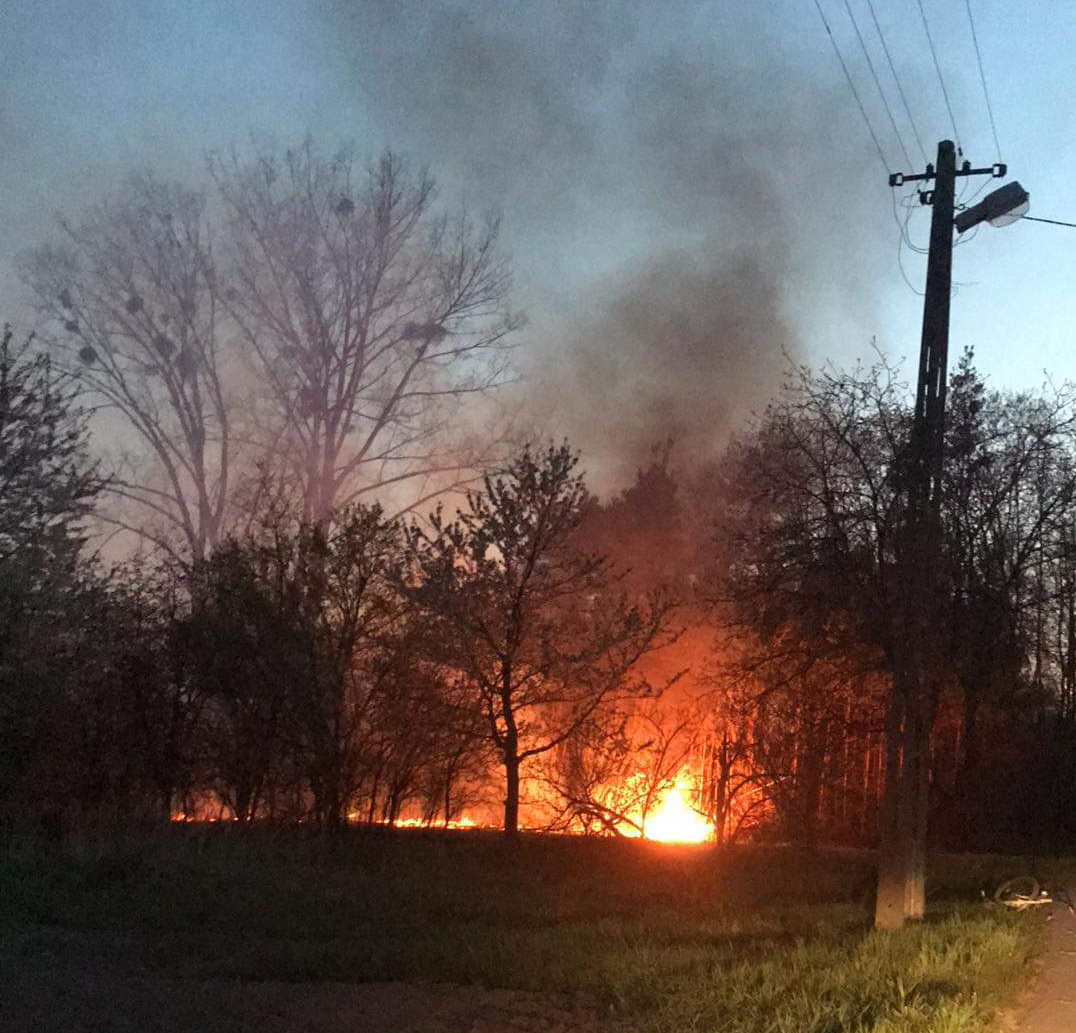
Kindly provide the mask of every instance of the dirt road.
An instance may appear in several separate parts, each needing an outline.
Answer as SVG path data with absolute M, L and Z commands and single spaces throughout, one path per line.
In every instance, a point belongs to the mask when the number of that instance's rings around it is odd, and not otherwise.
M 1015 1015 L 1010 1017 L 1005 1028 L 1015 1033 L 1076 1033 L 1076 916 L 1065 906 L 1055 905 L 1048 932 L 1047 949 L 1041 960 L 1036 978 Z

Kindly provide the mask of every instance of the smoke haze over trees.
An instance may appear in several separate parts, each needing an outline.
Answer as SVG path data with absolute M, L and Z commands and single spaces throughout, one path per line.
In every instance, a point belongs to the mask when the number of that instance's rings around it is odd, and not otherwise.
M 862 288 L 870 272 L 892 277 L 891 263 L 857 235 L 838 234 L 823 213 L 840 204 L 850 220 L 867 223 L 879 185 L 848 141 L 845 101 L 835 83 L 819 84 L 798 64 L 798 55 L 758 47 L 771 30 L 752 14 L 718 15 L 712 31 L 698 33 L 699 14 L 681 0 L 657 10 L 636 0 L 589 9 L 560 3 L 511 10 L 483 3 L 323 4 L 298 22 L 279 14 L 289 31 L 288 51 L 333 99 L 334 121 L 318 119 L 284 131 L 254 113 L 199 134 L 180 155 L 170 139 L 147 147 L 132 163 L 195 189 L 206 186 L 200 155 L 244 140 L 249 130 L 296 141 L 309 126 L 326 149 L 343 137 L 363 159 L 387 146 L 433 168 L 448 207 L 463 197 L 477 217 L 491 207 L 504 213 L 501 242 L 517 270 L 515 304 L 529 314 L 530 327 L 518 336 L 518 365 L 527 385 L 515 398 L 539 436 L 565 433 L 590 456 L 597 487 L 604 491 L 626 485 L 653 442 L 675 431 L 685 451 L 717 448 L 740 419 L 764 403 L 779 380 L 783 351 L 858 349 L 873 331 L 874 298 Z M 57 211 L 73 219 L 99 196 L 112 193 L 131 159 L 98 146 L 86 159 L 79 192 L 32 195 L 37 221 L 16 236 L 27 247 L 51 237 L 48 215 Z M 109 24 L 118 49 L 130 44 L 134 20 Z M 839 246 L 842 262 L 828 262 L 823 285 L 813 271 L 820 255 Z M 826 342 L 809 339 L 815 325 L 824 327 Z M 624 428 L 612 435 L 607 427 L 617 415 Z M 806 183 L 814 203 L 801 204 Z
M 473 487 L 456 515 L 392 517 L 373 503 L 340 507 L 329 520 L 311 520 L 300 493 L 270 493 L 242 528 L 226 534 L 193 567 L 167 554 L 109 568 L 84 545 L 108 472 L 94 462 L 82 405 L 91 389 L 9 334 L 0 366 L 4 620 L 0 665 L 5 720 L 3 822 L 57 833 L 179 817 L 306 823 L 328 832 L 350 822 L 484 822 L 636 836 L 675 786 L 724 841 L 753 838 L 872 844 L 885 768 L 885 712 L 892 670 L 894 532 L 910 416 L 907 390 L 885 366 L 818 373 L 795 367 L 775 402 L 714 460 L 674 471 L 667 448 L 656 450 L 631 487 L 603 504 L 587 491 L 568 446 L 523 449 Z M 944 844 L 993 848 L 1064 846 L 1076 832 L 1071 800 L 1075 651 L 1072 525 L 1076 494 L 1076 443 L 1069 389 L 1017 395 L 990 390 L 966 356 L 951 379 L 950 477 L 943 502 L 945 587 L 931 718 L 932 826 Z M 1050 806 L 1025 807 L 1028 794 L 1045 785 Z
M 847 98 L 806 72 L 798 53 L 759 48 L 768 15 L 716 16 L 724 36 L 688 2 L 520 5 L 376 2 L 318 4 L 308 13 L 255 12 L 243 30 L 261 41 L 267 23 L 288 28 L 282 54 L 315 75 L 334 113 L 279 145 L 254 121 L 209 129 L 197 90 L 173 84 L 198 131 L 174 146 L 166 125 L 136 157 L 102 146 L 80 195 L 51 196 L 24 168 L 19 175 L 20 321 L 38 334 L 26 351 L 5 338 L 0 403 L 0 591 L 5 821 L 56 829 L 169 815 L 339 825 L 474 820 L 609 834 L 639 834 L 665 791 L 681 783 L 719 836 L 873 843 L 885 766 L 885 703 L 894 675 L 894 567 L 910 410 L 898 368 L 813 370 L 808 356 L 860 349 L 880 301 L 865 284 L 894 272 L 876 244 L 878 174 L 849 139 Z M 938 668 L 932 702 L 935 829 L 954 845 L 1009 846 L 1076 836 L 1071 797 L 1076 689 L 1072 402 L 1067 389 L 1023 394 L 989 388 L 968 360 L 953 375 Z M 1034 785 L 1055 786 L 1056 812 L 1021 806 Z M 101 32 L 129 42 L 143 23 L 105 18 Z M 41 224 L 48 208 L 63 210 L 59 228 Z
M 493 445 L 469 446 L 460 438 L 458 406 L 504 380 L 506 337 L 520 320 L 506 308 L 511 273 L 497 250 L 497 221 L 477 225 L 467 211 L 437 211 L 432 179 L 389 153 L 364 168 L 342 152 L 325 158 L 308 141 L 296 148 L 211 159 L 207 186 L 194 190 L 132 175 L 80 222 L 63 222 L 61 243 L 41 246 L 25 255 L 20 265 L 52 352 L 142 448 L 124 448 L 123 469 L 108 486 L 122 504 L 109 519 L 177 556 L 199 563 L 268 490 L 287 490 L 301 499 L 303 518 L 319 523 L 364 494 L 396 484 L 409 503 L 464 480 Z

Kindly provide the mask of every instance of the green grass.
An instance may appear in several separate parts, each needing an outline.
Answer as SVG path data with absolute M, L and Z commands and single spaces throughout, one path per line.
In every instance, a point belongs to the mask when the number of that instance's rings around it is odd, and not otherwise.
M 136 963 L 145 972 L 198 979 L 345 981 L 414 980 L 585 993 L 600 1001 L 605 1014 L 654 1033 L 866 1033 L 971 1033 L 985 1029 L 995 1005 L 1019 983 L 1036 942 L 1035 922 L 977 903 L 978 888 L 1024 868 L 1008 859 L 941 859 L 932 878 L 934 904 L 928 922 L 891 935 L 869 929 L 868 906 L 874 872 L 866 854 L 751 847 L 729 851 L 606 840 L 527 837 L 513 849 L 491 835 L 353 834 L 331 851 L 309 841 L 176 828 L 157 838 L 74 858 L 11 845 L 0 861 L 0 958 L 68 966 Z

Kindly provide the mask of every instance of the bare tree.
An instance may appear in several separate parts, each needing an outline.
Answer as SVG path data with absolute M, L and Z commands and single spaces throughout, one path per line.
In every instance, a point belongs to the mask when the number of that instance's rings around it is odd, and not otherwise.
M 322 828 L 334 831 L 346 821 L 382 737 L 379 719 L 391 700 L 414 687 L 410 654 L 401 640 L 407 617 L 405 601 L 394 591 L 389 574 L 398 566 L 402 532 L 396 522 L 385 519 L 380 507 L 349 507 L 330 530 L 306 524 L 294 538 L 288 576 L 294 584 L 303 628 L 310 642 L 295 692 L 299 758 L 312 798 L 315 819 Z M 405 777 L 396 787 L 398 797 L 404 790 Z
M 122 508 L 101 515 L 117 525 L 145 536 L 174 555 L 197 563 L 220 538 L 227 522 L 233 462 L 233 438 L 222 366 L 218 276 L 203 194 L 144 175 L 131 175 L 111 197 L 92 207 L 80 222 L 61 221 L 62 243 L 35 249 L 21 261 L 22 276 L 32 290 L 43 322 L 40 334 L 66 369 L 76 374 L 102 407 L 121 415 L 120 442 L 131 430 L 144 447 L 138 454 L 129 449 L 109 488 L 113 496 L 138 506 L 137 516 Z
M 263 151 L 247 161 L 236 154 L 211 159 L 211 171 L 227 213 L 232 278 L 227 302 L 265 385 L 273 419 L 266 440 L 272 459 L 290 474 L 302 494 L 304 519 L 317 524 L 362 495 L 406 482 L 417 485 L 420 499 L 455 481 L 482 456 L 472 455 L 444 432 L 468 396 L 484 392 L 504 379 L 506 336 L 520 321 L 505 307 L 510 274 L 496 249 L 498 226 L 494 218 L 477 227 L 463 208 L 451 215 L 437 213 L 433 181 L 424 173 L 413 174 L 402 159 L 387 153 L 367 168 L 342 155 L 326 159 L 308 142 L 281 155 Z
M 518 831 L 522 764 L 563 744 L 614 701 L 651 695 L 654 689 L 636 666 L 639 659 L 665 640 L 671 604 L 660 596 L 636 604 L 617 591 L 616 574 L 606 557 L 583 551 L 575 540 L 590 498 L 576 470 L 577 458 L 566 445 L 536 455 L 527 449 L 500 474 L 485 476 L 483 492 L 468 492 L 466 506 L 452 522 L 435 512 L 429 530 L 415 523 L 410 530 L 413 596 L 437 626 L 441 655 L 467 680 L 482 709 L 490 742 L 499 755 L 505 774 L 504 830 L 509 837 Z

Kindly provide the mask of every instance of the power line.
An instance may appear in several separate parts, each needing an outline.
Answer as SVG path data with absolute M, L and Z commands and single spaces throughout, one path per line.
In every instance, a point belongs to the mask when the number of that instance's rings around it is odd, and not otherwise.
M 885 110 L 906 162 L 906 167 L 912 167 L 912 162 L 898 127 L 891 108 L 883 89 L 850 4 L 849 0 L 844 0 L 844 4 L 868 67 L 882 101 Z
M 877 136 L 874 130 L 862 101 L 824 13 L 819 0 L 814 0 L 814 4 L 832 44 L 834 50 L 867 128 L 879 158 L 888 174 L 890 167 Z
M 909 249 L 919 255 L 927 255 L 931 253 L 930 247 L 923 247 L 912 240 L 908 227 L 911 222 L 911 216 L 923 210 L 918 190 L 914 191 L 901 201 L 902 206 L 907 214 L 904 217 L 904 229 Z
M 1049 219 L 1024 215 L 1020 217 L 1020 221 L 1034 221 L 1072 228 L 1076 228 L 1076 223 Z
M 900 79 L 898 75 L 882 29 L 874 7 L 873 0 L 866 0 L 877 32 L 907 118 L 915 140 L 925 164 L 929 161 L 926 150 L 921 139 Z
M 968 234 L 961 236 L 956 240 L 954 242 L 954 248 L 968 244 L 975 239 L 981 230 L 983 224 L 979 224 L 972 229 Z
M 944 100 L 949 116 L 957 146 L 960 147 L 960 135 L 957 129 L 950 100 L 926 15 L 923 0 L 917 0 L 917 3 L 940 84 Z
M 898 249 L 897 254 L 898 268 L 901 276 L 909 290 L 918 296 L 923 297 L 926 291 L 921 290 L 914 285 L 908 275 L 903 262 L 903 255 L 901 243 L 902 238 L 898 240 Z
M 916 196 L 914 192 L 901 200 L 901 207 L 905 208 L 906 213 L 902 222 L 898 210 L 898 203 L 895 191 L 891 192 L 892 206 L 894 220 L 898 229 L 897 261 L 900 274 L 909 290 L 920 297 L 924 296 L 924 291 L 916 287 L 910 279 L 904 264 L 903 253 L 906 245 L 911 251 L 924 255 L 927 251 L 917 246 L 912 242 L 908 229 L 908 225 L 916 206 L 912 199 Z
M 897 211 L 898 204 L 895 192 L 891 194 L 894 218 L 899 229 L 904 243 L 911 251 L 923 255 L 927 254 L 929 249 L 917 245 L 913 242 L 908 228 L 912 217 L 916 211 L 922 210 L 917 190 L 900 199 L 900 205 L 905 211 L 903 222 Z
M 960 199 L 962 203 L 962 207 L 966 207 L 972 204 L 982 193 L 991 182 L 991 179 L 984 179 L 977 189 L 965 200 L 962 192 Z
M 1002 161 L 1002 154 L 994 115 L 990 99 L 973 15 L 970 0 L 965 0 L 965 4 L 969 21 L 981 81 L 997 155 L 998 161 Z

